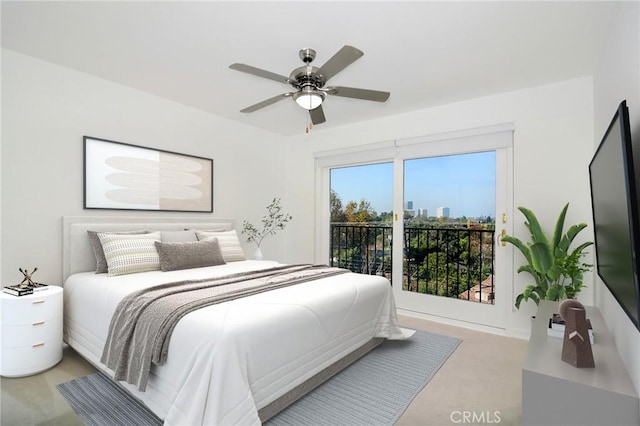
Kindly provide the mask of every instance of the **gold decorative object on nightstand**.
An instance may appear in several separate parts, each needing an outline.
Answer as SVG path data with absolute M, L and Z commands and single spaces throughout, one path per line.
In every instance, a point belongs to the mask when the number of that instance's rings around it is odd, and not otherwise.
M 19 268 L 19 270 L 23 275 L 23 279 L 20 284 L 17 285 L 17 287 L 22 288 L 28 288 L 32 289 L 36 291 L 44 290 L 48 288 L 48 284 L 36 283 L 32 278 L 33 274 L 39 269 L 36 266 L 30 273 L 27 268 Z

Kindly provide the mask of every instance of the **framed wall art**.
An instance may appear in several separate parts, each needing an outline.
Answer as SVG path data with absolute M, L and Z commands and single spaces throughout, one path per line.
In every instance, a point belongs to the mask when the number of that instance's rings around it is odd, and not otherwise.
M 105 209 L 196 212 L 213 212 L 213 159 L 188 155 L 102 139 L 84 136 L 84 209 Z

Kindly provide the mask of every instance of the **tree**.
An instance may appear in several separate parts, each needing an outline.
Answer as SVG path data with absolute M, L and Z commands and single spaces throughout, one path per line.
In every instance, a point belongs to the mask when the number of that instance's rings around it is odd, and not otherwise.
M 385 222 L 392 222 L 393 220 L 393 211 L 389 211 L 391 212 L 384 212 L 380 213 L 376 219 L 376 221 Z
M 344 213 L 341 200 L 337 193 L 331 188 L 330 195 L 330 201 L 331 223 L 340 223 L 345 222 L 345 213 Z
M 345 217 L 345 222 L 358 223 L 364 223 L 374 221 L 377 216 L 377 214 L 368 201 L 362 199 L 358 204 L 354 201 L 349 201 L 345 207 L 344 211 Z

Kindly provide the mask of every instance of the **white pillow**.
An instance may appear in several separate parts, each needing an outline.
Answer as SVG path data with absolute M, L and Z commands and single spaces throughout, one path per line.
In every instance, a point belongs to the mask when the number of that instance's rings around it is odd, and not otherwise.
M 99 238 L 106 258 L 108 269 L 108 276 L 113 276 L 150 271 L 160 270 L 159 256 L 155 244 L 156 241 L 161 242 L 161 232 L 152 232 L 152 233 L 136 235 L 127 235 L 108 233 L 97 233 Z
M 218 242 L 224 261 L 227 262 L 247 260 L 246 259 L 245 255 L 240 243 L 236 230 L 231 230 L 229 231 L 214 232 L 202 231 L 195 231 L 199 241 L 200 240 L 206 240 L 214 238 L 218 238 Z

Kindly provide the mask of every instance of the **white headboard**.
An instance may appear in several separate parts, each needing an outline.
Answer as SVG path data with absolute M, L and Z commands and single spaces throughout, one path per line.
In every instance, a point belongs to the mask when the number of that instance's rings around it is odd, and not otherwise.
M 150 230 L 168 231 L 173 230 L 183 230 L 187 228 L 202 229 L 229 230 L 234 229 L 235 221 L 231 219 L 193 218 L 127 217 L 116 217 L 66 216 L 63 219 L 63 282 L 71 275 L 75 273 L 95 270 L 96 265 L 93 250 L 90 244 L 87 232 L 89 230 L 107 232 L 111 231 Z

